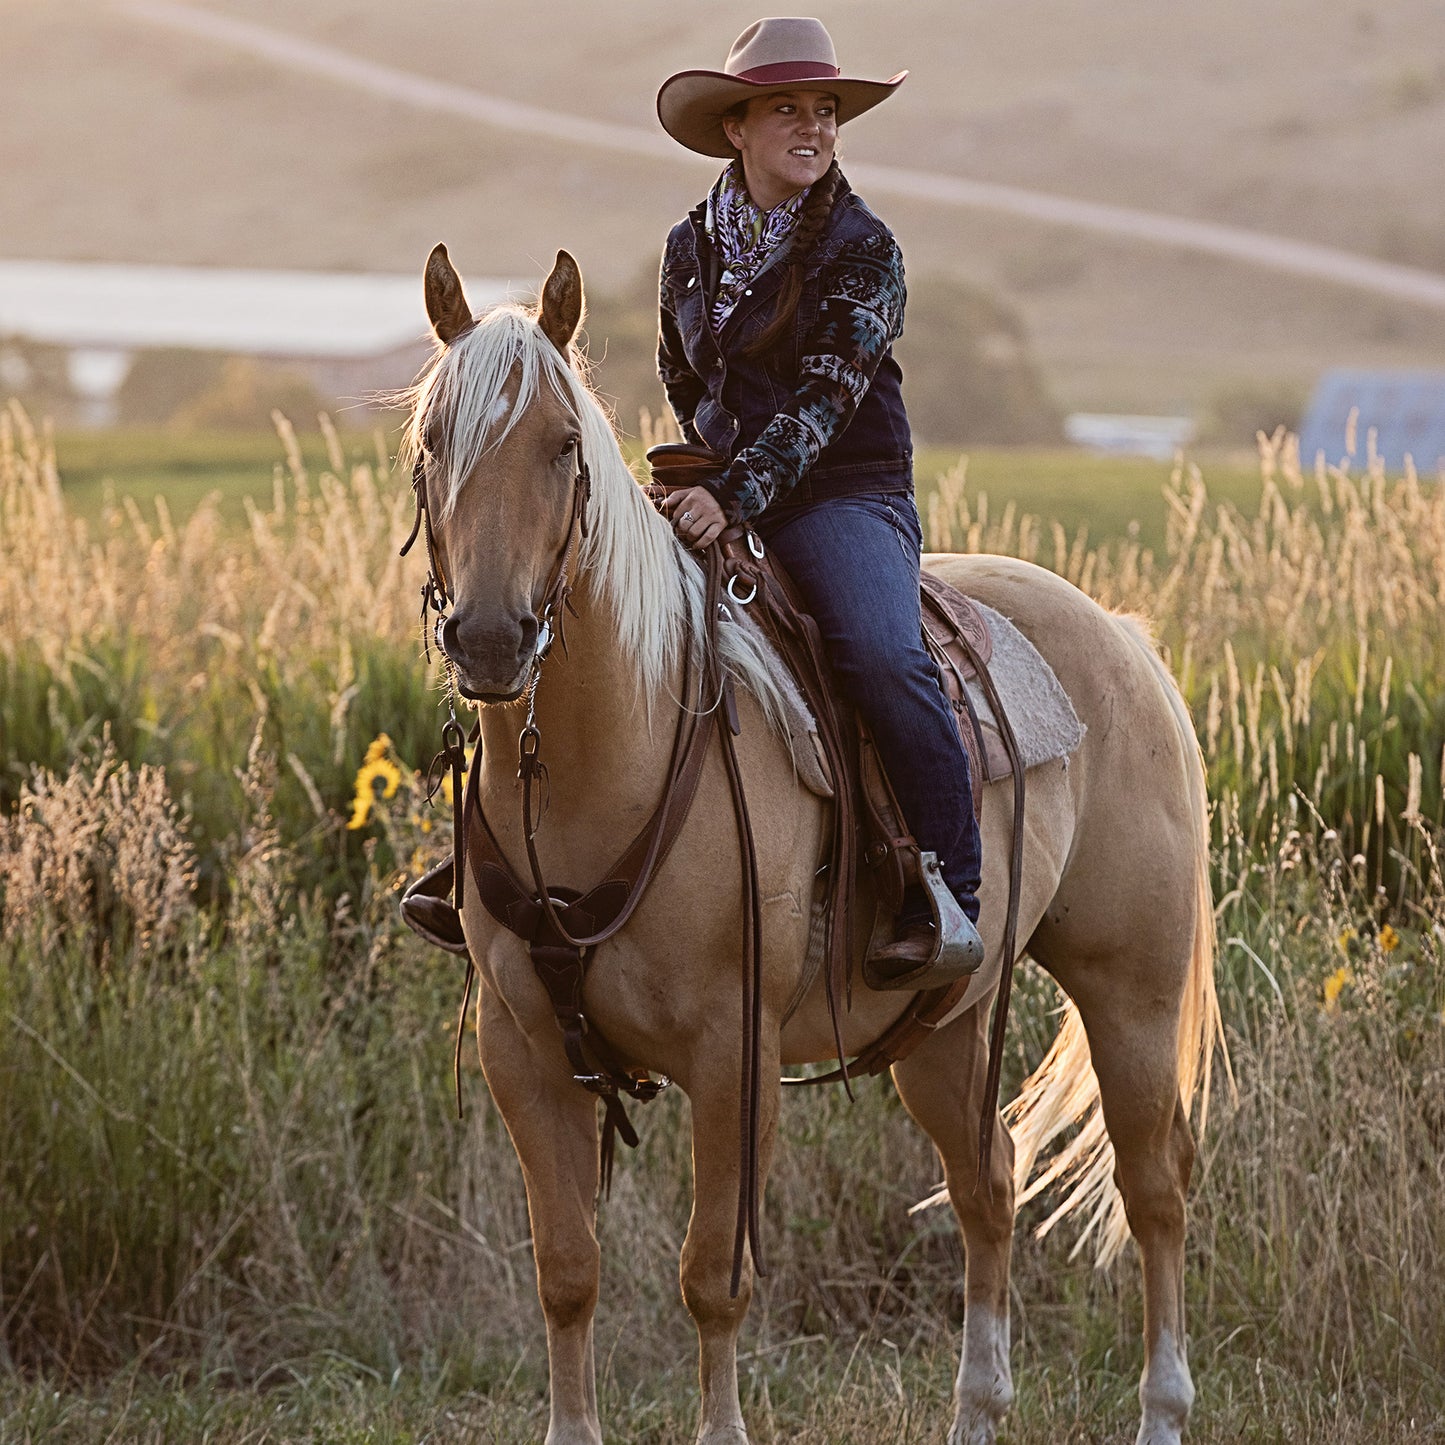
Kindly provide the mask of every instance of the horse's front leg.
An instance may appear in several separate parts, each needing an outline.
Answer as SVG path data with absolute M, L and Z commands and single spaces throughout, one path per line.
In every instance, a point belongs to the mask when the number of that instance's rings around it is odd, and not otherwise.
M 602 1445 L 597 1405 L 592 1321 L 599 1290 L 600 1255 L 595 1230 L 596 1202 L 599 1180 L 597 1108 L 595 1097 L 573 1083 L 550 1011 L 538 1017 L 536 1031 L 527 1031 L 492 989 L 484 985 L 480 995 L 478 1033 L 484 1074 L 520 1160 L 526 1187 L 539 1295 L 546 1323 L 550 1377 L 550 1418 L 545 1445 Z
M 715 1036 L 699 1053 L 700 1067 L 683 1081 L 691 1102 L 694 1174 L 694 1204 L 681 1259 L 681 1291 L 699 1335 L 701 1400 L 698 1445 L 746 1445 L 748 1438 L 741 1414 L 737 1367 L 737 1338 L 752 1296 L 752 1261 L 745 1255 L 737 1298 L 730 1293 L 738 1209 L 742 1129 L 740 1108 L 737 1036 Z M 779 1059 L 776 1030 L 764 1025 L 761 1063 L 757 1168 L 759 1212 L 775 1139 L 779 1108 Z

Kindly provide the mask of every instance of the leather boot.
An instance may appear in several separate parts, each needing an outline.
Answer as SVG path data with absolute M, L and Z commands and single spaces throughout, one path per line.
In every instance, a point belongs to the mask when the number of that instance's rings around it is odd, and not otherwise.
M 878 991 L 901 990 L 916 992 L 947 987 L 977 972 L 984 958 L 984 946 L 976 927 L 960 909 L 948 920 L 947 935 L 941 941 L 933 922 L 926 921 L 904 925 L 892 942 L 872 951 L 864 962 L 863 973 L 869 987 Z
M 469 955 L 460 915 L 451 902 L 455 878 L 454 858 L 449 855 L 408 887 L 403 895 L 400 906 L 404 920 L 410 928 L 432 944 L 449 952 L 464 957 Z

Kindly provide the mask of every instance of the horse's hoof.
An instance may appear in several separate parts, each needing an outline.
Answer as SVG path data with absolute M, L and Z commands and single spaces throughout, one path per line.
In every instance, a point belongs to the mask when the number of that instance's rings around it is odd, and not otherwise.
M 1136 1445 L 1182 1445 L 1182 1431 L 1169 1425 L 1157 1422 L 1153 1424 L 1143 1423 L 1137 1437 Z
M 948 1436 L 948 1445 L 996 1445 L 997 1437 L 997 1422 L 988 1413 L 972 1414 L 967 1420 L 956 1420 Z

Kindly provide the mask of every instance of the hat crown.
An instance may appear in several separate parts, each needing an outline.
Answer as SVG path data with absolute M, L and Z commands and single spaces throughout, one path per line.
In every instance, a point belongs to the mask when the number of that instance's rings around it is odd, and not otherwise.
M 668 77 L 657 94 L 657 110 L 662 127 L 678 142 L 702 155 L 730 159 L 738 154 L 724 130 L 724 116 L 756 95 L 792 89 L 816 89 L 828 92 L 836 101 L 836 121 L 840 125 L 885 100 L 908 74 L 903 70 L 884 82 L 843 76 L 837 63 L 833 42 L 822 22 L 810 17 L 775 17 L 757 21 L 736 38 L 722 71 L 690 68 Z
M 757 21 L 736 38 L 724 66 L 724 73 L 743 79 L 767 80 L 769 71 L 776 70 L 778 80 L 792 80 L 837 78 L 840 74 L 832 39 L 820 20 L 809 17 L 774 17 Z

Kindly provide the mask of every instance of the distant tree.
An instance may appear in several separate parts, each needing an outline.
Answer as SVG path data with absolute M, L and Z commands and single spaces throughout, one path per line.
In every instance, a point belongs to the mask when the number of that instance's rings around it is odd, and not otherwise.
M 982 290 L 948 278 L 926 277 L 910 284 L 905 333 L 897 350 L 906 375 L 904 392 L 916 438 L 938 444 L 1050 444 L 1063 441 L 1062 415 L 1048 394 L 1030 354 L 1022 319 L 1001 301 Z M 635 434 L 641 407 L 656 415 L 667 410 L 655 369 L 657 301 L 655 271 L 650 270 L 619 291 L 590 293 L 586 330 L 598 390 L 613 404 L 623 431 Z
M 624 434 L 637 435 L 640 412 L 645 409 L 655 416 L 668 410 L 656 371 L 657 319 L 657 271 L 651 267 L 623 288 L 613 291 L 588 290 L 585 326 L 589 359 L 594 369 L 594 382 L 600 395 L 614 408 L 618 425 Z
M 172 347 L 143 350 L 136 353 L 116 395 L 116 419 L 121 425 L 160 426 L 170 423 L 176 414 L 219 383 L 226 359 L 223 353 Z
M 226 357 L 215 384 L 173 414 L 172 422 L 179 427 L 196 429 L 247 430 L 270 426 L 273 411 L 279 411 L 294 420 L 312 419 L 327 404 L 310 380 L 294 371 L 265 366 L 250 358 Z
M 273 409 L 295 418 L 310 418 L 329 404 L 308 378 L 298 372 L 245 357 L 181 348 L 159 348 L 138 353 L 117 394 L 117 421 L 127 425 L 233 430 L 269 429 Z
M 1207 445 L 1251 447 L 1260 431 L 1271 436 L 1280 425 L 1293 432 L 1298 432 L 1307 401 L 1304 389 L 1286 380 L 1237 380 L 1219 387 L 1210 398 L 1198 429 L 1197 442 Z
M 68 351 L 65 347 L 18 336 L 0 336 L 0 405 L 10 398 L 17 399 L 36 420 L 48 419 L 63 425 L 74 419 L 79 400 L 70 379 Z
M 1064 441 L 1062 413 L 1049 394 L 1031 352 L 1022 316 L 997 296 L 981 288 L 949 277 L 926 275 L 910 281 L 904 334 L 896 350 L 905 372 L 904 395 L 915 437 L 934 444 L 981 445 L 1051 445 Z

